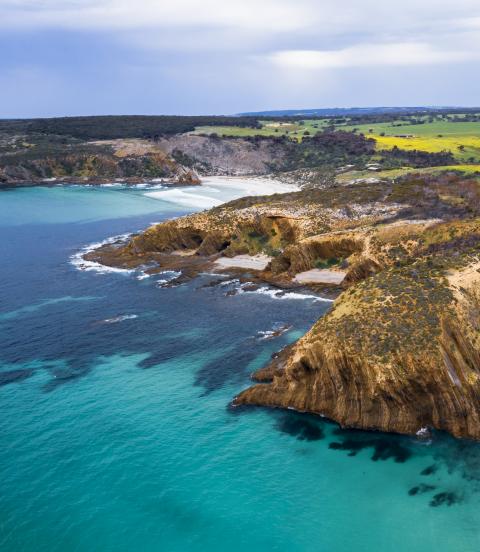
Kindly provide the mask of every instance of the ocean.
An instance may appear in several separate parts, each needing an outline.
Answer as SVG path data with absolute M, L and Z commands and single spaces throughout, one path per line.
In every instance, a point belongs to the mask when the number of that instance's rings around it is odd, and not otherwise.
M 332 304 L 308 292 L 281 294 L 265 286 L 254 292 L 242 290 L 237 281 L 209 274 L 175 287 L 169 287 L 170 273 L 147 277 L 142 272 L 114 271 L 80 261 L 79 252 L 110 237 L 138 231 L 155 222 L 211 206 L 244 194 L 264 190 L 265 182 L 214 178 L 202 188 L 166 189 L 159 186 L 58 186 L 2 190 L 0 198 L 0 551 L 222 551 L 421 552 L 479 551 L 480 446 L 436 433 L 430 440 L 341 429 L 327 419 L 289 411 L 229 407 L 233 397 L 250 384 L 249 373 L 266 364 L 272 354 L 300 337 Z M 285 332 L 272 337 L 280 327 Z

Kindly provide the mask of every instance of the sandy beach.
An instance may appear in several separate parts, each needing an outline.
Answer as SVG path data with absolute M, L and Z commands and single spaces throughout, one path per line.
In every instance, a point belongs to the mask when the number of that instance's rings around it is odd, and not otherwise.
M 264 270 L 267 266 L 270 261 L 271 261 L 271 257 L 264 255 L 248 256 L 250 255 L 240 255 L 230 258 L 226 257 L 222 257 L 215 262 L 216 266 L 223 269 L 230 268 L 239 268 L 251 270 Z
M 314 269 L 300 273 L 295 276 L 294 281 L 304 284 L 341 284 L 346 276 L 346 272 L 339 271 L 335 271 L 324 269 Z
M 159 186 L 159 189 L 147 191 L 146 196 L 183 206 L 196 209 L 207 209 L 241 197 L 270 195 L 278 193 L 286 193 L 300 190 L 298 186 L 281 182 L 272 178 L 261 177 L 209 176 L 202 178 L 201 186 L 190 186 L 170 188 Z

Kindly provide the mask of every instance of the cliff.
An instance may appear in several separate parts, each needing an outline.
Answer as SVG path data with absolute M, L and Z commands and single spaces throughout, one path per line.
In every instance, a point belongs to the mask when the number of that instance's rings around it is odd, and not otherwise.
M 253 404 L 288 408 L 320 414 L 348 427 L 412 434 L 427 426 L 450 432 L 453 436 L 479 439 L 480 359 L 478 337 L 478 293 L 480 277 L 477 271 L 478 261 L 473 260 L 464 269 L 452 271 L 452 280 L 446 279 L 441 269 L 437 274 L 428 263 L 415 263 L 410 267 L 388 269 L 349 289 L 336 301 L 331 311 L 288 351 L 288 355 L 281 355 L 258 374 L 257 379 L 263 382 L 246 390 L 235 399 L 235 404 Z M 463 278 L 466 273 L 470 274 L 468 287 L 458 288 L 450 282 Z
M 344 271 L 343 291 L 330 310 L 302 339 L 276 356 L 269 365 L 252 377 L 259 382 L 238 395 L 233 404 L 291 408 L 323 415 L 347 427 L 413 434 L 426 426 L 448 431 L 454 436 L 480 439 L 480 200 L 476 179 L 447 174 L 412 176 L 393 182 L 369 182 L 260 198 L 244 198 L 218 208 L 151 227 L 124 246 L 109 246 L 92 254 L 96 260 L 118 266 L 134 266 L 154 262 L 161 267 L 180 267 L 191 274 L 222 256 L 263 253 L 271 255 L 271 263 L 257 277 L 281 285 L 294 285 L 294 278 L 299 272 L 325 266 Z

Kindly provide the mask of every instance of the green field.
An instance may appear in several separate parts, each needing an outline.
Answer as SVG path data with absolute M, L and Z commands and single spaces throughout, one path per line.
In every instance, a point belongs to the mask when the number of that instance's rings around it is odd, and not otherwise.
M 377 141 L 377 150 L 390 149 L 395 146 L 407 150 L 419 150 L 431 152 L 451 151 L 460 163 L 480 163 L 480 122 L 454 122 L 443 119 L 429 122 L 427 116 L 421 119 L 427 121 L 423 124 L 411 124 L 407 121 L 398 120 L 394 122 L 353 125 L 355 124 L 343 124 L 334 126 L 336 130 L 356 131 L 371 137 Z M 211 134 L 215 133 L 221 136 L 243 137 L 252 136 L 280 136 L 285 135 L 301 141 L 304 135 L 312 135 L 331 125 L 332 121 L 327 119 L 317 120 L 311 120 L 307 120 L 295 122 L 261 121 L 262 129 L 236 127 L 232 126 L 210 126 L 196 127 L 194 134 Z
M 308 120 L 296 122 L 283 122 L 265 120 L 260 122 L 263 128 L 259 129 L 250 127 L 220 126 L 201 126 L 196 128 L 193 134 L 217 134 L 220 136 L 241 137 L 258 136 L 278 136 L 287 135 L 293 138 L 302 139 L 306 132 L 312 135 L 328 126 L 329 120 Z

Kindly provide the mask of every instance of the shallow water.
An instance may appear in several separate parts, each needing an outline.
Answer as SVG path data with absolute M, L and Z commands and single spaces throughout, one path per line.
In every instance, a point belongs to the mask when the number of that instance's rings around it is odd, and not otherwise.
M 0 193 L 0 487 L 0 549 L 8 551 L 96 550 L 195 551 L 215 550 L 372 551 L 476 551 L 480 549 L 479 510 L 480 447 L 436 434 L 431 443 L 409 438 L 339 430 L 336 425 L 312 416 L 262 409 L 229 409 L 231 398 L 249 384 L 249 373 L 267 362 L 269 355 L 300 336 L 330 305 L 314 297 L 277 297 L 273 290 L 228 294 L 238 283 L 208 286 L 215 277 L 206 275 L 188 284 L 172 288 L 158 286 L 161 276 L 138 280 L 138 273 L 105 273 L 78 270 L 70 260 L 82 247 L 114 235 L 137 231 L 152 222 L 181 214 L 187 207 L 143 195 L 150 190 L 119 187 L 96 188 L 64 187 L 11 190 Z M 278 338 L 264 339 L 269 330 L 292 326 Z

